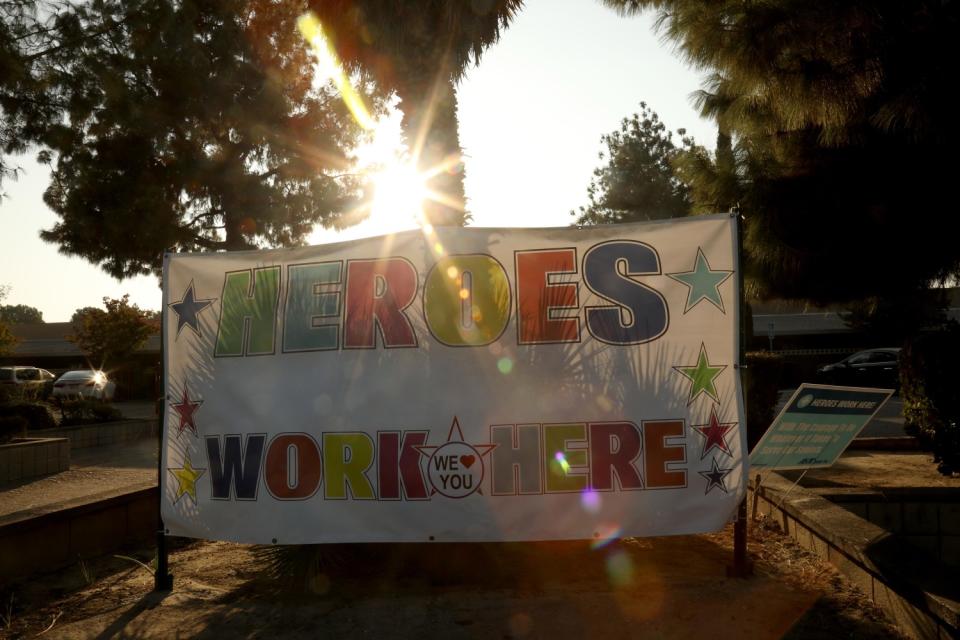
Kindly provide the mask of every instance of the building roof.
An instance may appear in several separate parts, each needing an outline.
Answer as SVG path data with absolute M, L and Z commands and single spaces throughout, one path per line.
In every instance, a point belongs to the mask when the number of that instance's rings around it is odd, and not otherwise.
M 72 324 L 68 322 L 58 323 L 28 324 L 14 324 L 10 326 L 11 331 L 19 340 L 13 350 L 12 356 L 18 358 L 61 357 L 84 357 L 83 353 L 77 345 L 69 340 L 68 336 L 73 332 Z M 160 334 L 154 334 L 149 337 L 144 345 L 137 349 L 135 353 L 146 354 L 160 354 Z

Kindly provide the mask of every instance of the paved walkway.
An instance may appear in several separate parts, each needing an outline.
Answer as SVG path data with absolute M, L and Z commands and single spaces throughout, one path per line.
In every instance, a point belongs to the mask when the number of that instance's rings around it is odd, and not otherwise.
M 0 519 L 28 510 L 45 510 L 61 503 L 129 487 L 151 481 L 156 481 L 158 444 L 154 439 L 146 439 L 138 442 L 76 450 L 71 453 L 71 468 L 67 471 L 37 479 L 31 479 L 12 484 L 0 485 Z

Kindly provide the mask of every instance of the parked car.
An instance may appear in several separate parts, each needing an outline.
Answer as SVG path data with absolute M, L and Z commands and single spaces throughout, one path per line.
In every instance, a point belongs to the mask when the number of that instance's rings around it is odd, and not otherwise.
M 109 380 L 105 372 L 94 370 L 77 370 L 66 372 L 53 384 L 53 396 L 61 398 L 79 397 L 104 400 L 112 400 L 115 393 L 115 383 Z
M 899 348 L 877 348 L 857 352 L 841 361 L 820 367 L 817 372 L 818 378 L 822 383 L 850 386 L 885 388 L 899 390 L 900 385 L 899 374 Z
M 55 378 L 54 374 L 44 369 L 31 366 L 11 366 L 9 367 L 0 367 L 0 385 L 11 386 L 26 390 L 34 390 L 37 395 L 44 397 L 48 395 Z

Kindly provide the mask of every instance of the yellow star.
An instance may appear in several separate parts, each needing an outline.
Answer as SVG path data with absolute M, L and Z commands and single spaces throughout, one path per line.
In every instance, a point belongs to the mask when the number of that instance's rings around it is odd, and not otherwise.
M 187 453 L 182 468 L 167 468 L 177 480 L 178 484 L 174 502 L 175 503 L 185 494 L 189 495 L 195 504 L 197 503 L 196 486 L 196 481 L 202 476 L 206 469 L 197 469 L 193 468 Z

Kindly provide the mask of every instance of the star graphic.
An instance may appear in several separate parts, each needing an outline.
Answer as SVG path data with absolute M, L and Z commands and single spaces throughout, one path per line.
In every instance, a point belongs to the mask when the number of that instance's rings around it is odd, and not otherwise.
M 703 471 L 697 472 L 708 481 L 705 491 L 705 495 L 710 492 L 713 488 L 720 488 L 724 493 L 728 493 L 724 480 L 726 476 L 730 474 L 733 470 L 732 468 L 720 468 L 715 459 L 711 460 L 712 467 L 710 471 Z
M 698 247 L 693 270 L 686 272 L 680 272 L 665 275 L 689 287 L 684 310 L 684 314 L 703 300 L 707 300 L 723 313 L 725 313 L 722 297 L 718 287 L 734 273 L 729 270 L 712 270 L 701 248 Z
M 194 401 L 190 399 L 189 393 L 186 385 L 184 384 L 182 400 L 178 403 L 169 405 L 179 414 L 178 436 L 182 435 L 183 431 L 188 427 L 195 435 L 199 435 L 194 421 L 194 415 L 204 401 L 198 400 Z
M 184 326 L 188 326 L 199 336 L 200 334 L 198 314 L 202 312 L 210 307 L 214 299 L 195 299 L 194 284 L 192 279 L 181 300 L 168 305 L 177 315 L 177 339 Z
M 434 451 L 448 443 L 455 442 L 466 444 L 480 454 L 481 458 L 485 457 L 490 451 L 496 448 L 497 444 L 472 444 L 466 443 L 457 417 L 454 416 L 446 441 L 440 445 L 423 445 L 414 447 L 423 456 L 429 459 L 433 455 Z M 431 496 L 437 493 L 436 487 L 431 490 Z M 482 489 L 477 488 L 477 493 L 483 494 Z M 457 437 L 454 437 L 455 432 Z
M 700 435 L 704 437 L 704 443 L 700 460 L 704 459 L 715 447 L 727 455 L 732 457 L 732 453 L 725 439 L 726 433 L 734 427 L 737 423 L 720 423 L 716 413 L 715 407 L 711 406 L 711 410 L 708 424 L 702 425 L 693 425 L 693 427 Z
M 702 392 L 719 404 L 719 399 L 715 385 L 715 380 L 726 367 L 726 365 L 710 366 L 705 346 L 702 342 L 697 363 L 691 366 L 674 366 L 673 368 L 692 382 L 688 403 L 688 407 Z
M 195 505 L 197 504 L 196 485 L 196 481 L 202 476 L 206 469 L 194 469 L 190 461 L 189 454 L 187 454 L 181 468 L 168 468 L 168 470 L 176 479 L 178 484 L 174 501 L 174 505 L 185 494 L 189 495 Z

